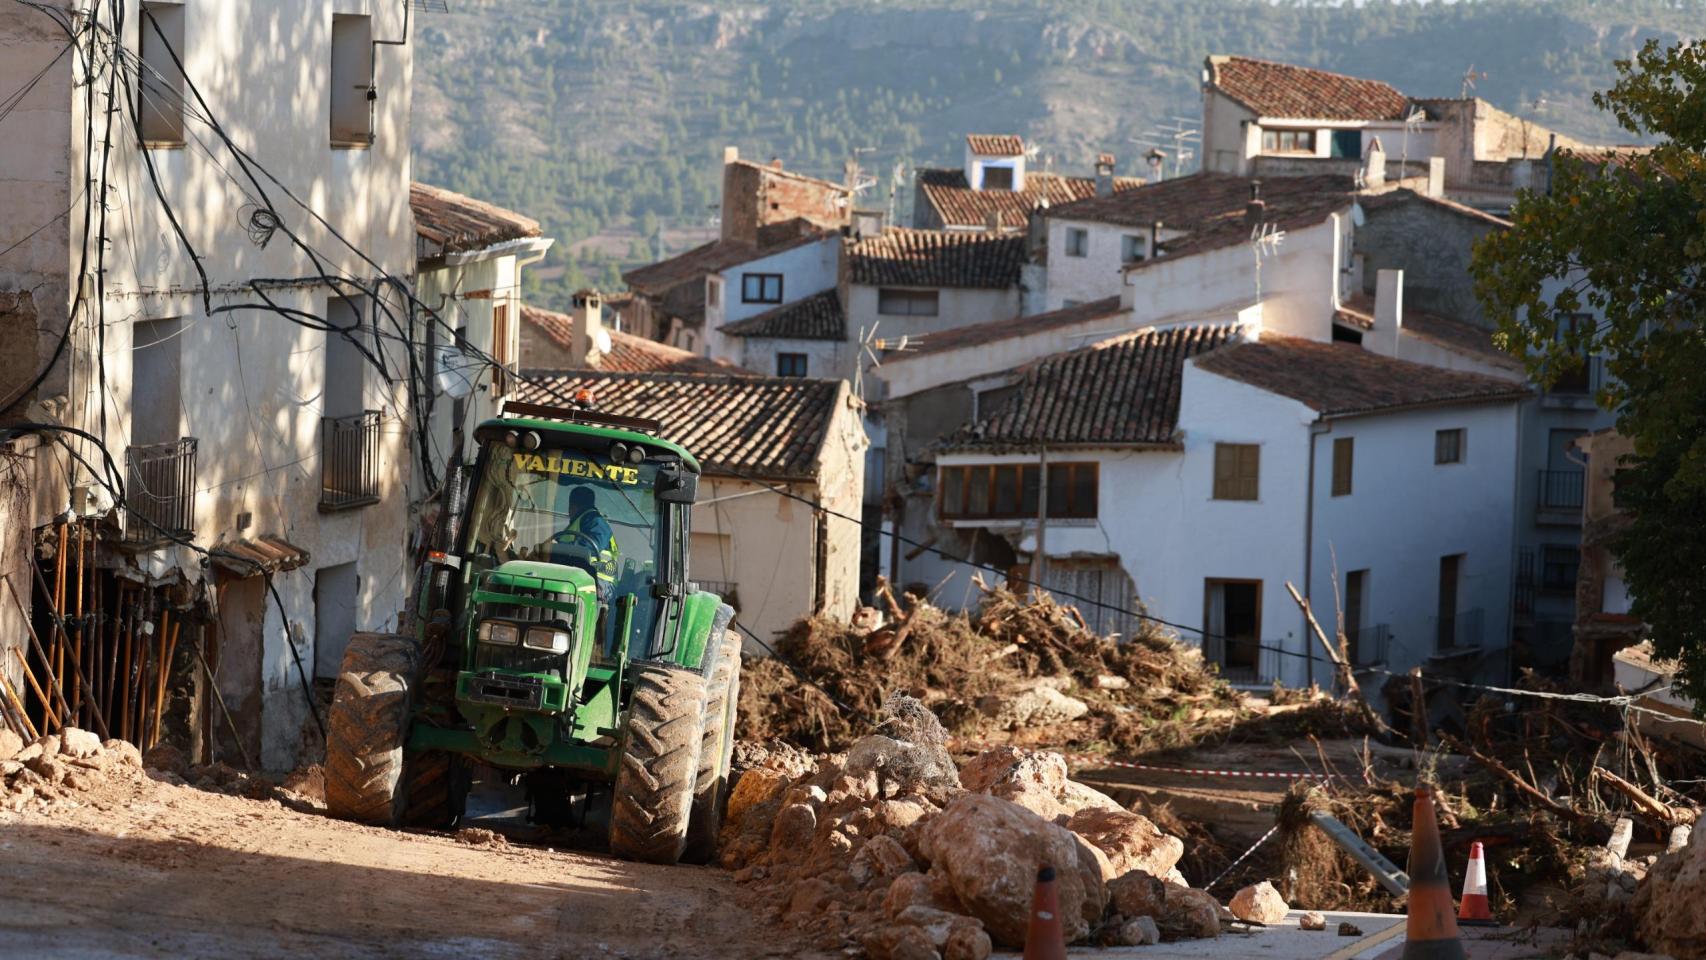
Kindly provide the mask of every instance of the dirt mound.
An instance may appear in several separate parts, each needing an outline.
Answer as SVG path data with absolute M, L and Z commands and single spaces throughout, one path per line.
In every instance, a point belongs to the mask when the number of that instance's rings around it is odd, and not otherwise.
M 11 754 L 0 760 L 0 809 L 18 812 L 32 805 L 47 807 L 63 802 L 107 803 L 114 794 L 128 794 L 145 781 L 141 755 L 131 743 L 114 739 L 102 742 L 96 735 L 76 728 L 68 728 L 55 735 L 44 736 L 25 746 L 14 735 L 0 752 Z

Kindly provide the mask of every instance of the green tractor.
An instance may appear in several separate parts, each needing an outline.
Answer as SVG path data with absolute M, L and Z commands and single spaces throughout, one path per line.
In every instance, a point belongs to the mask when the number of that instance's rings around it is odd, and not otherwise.
M 573 818 L 573 797 L 610 794 L 609 848 L 620 857 L 658 863 L 709 862 L 716 853 L 732 752 L 740 667 L 740 638 L 727 629 L 734 613 L 716 594 L 698 591 L 688 579 L 689 518 L 701 467 L 684 448 L 660 437 L 661 424 L 648 420 L 514 402 L 474 431 L 479 453 L 467 483 L 449 480 L 436 535 L 416 582 L 412 631 L 402 634 L 357 633 L 345 652 L 330 712 L 325 774 L 327 806 L 333 816 L 381 825 L 451 826 L 463 815 L 473 766 L 488 767 L 525 782 L 534 821 L 563 825 Z

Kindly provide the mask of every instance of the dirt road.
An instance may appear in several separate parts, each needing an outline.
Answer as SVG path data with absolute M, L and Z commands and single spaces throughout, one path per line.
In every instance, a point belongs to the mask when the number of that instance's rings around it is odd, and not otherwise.
M 337 822 L 274 799 L 256 800 L 158 781 L 133 770 L 80 791 L 31 800 L 21 811 L 0 812 L 0 955 L 24 957 L 441 957 L 756 957 L 809 955 L 788 932 L 767 926 L 749 907 L 750 896 L 716 868 L 642 866 L 585 854 L 510 844 L 497 836 L 472 845 L 447 834 L 409 834 Z

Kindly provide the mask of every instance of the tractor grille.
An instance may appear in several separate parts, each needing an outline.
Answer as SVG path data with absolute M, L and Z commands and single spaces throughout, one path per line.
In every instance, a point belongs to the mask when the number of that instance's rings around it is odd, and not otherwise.
M 563 680 L 563 670 L 568 655 L 536 650 L 522 646 L 500 646 L 477 642 L 475 654 L 475 671 L 502 670 L 549 674 Z
M 535 679 L 498 675 L 476 676 L 468 685 L 468 698 L 478 702 L 523 709 L 537 709 L 543 701 L 543 684 Z

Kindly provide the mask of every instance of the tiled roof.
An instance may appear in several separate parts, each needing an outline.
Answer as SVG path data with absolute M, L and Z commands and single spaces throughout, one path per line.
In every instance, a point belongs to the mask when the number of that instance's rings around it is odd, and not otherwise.
M 917 188 L 936 211 L 945 227 L 978 228 L 986 226 L 990 214 L 999 213 L 1005 227 L 1016 229 L 1025 226 L 1031 210 L 1040 199 L 1052 206 L 1095 196 L 1095 183 L 1092 178 L 1064 176 L 1045 172 L 1027 172 L 1024 179 L 1025 190 L 973 190 L 960 169 L 926 169 L 917 171 Z M 1137 178 L 1115 178 L 1115 191 L 1127 189 L 1147 182 Z
M 1197 231 L 1233 219 L 1242 222 L 1253 184 L 1258 185 L 1260 199 L 1267 205 L 1270 216 L 1283 215 L 1286 208 L 1312 203 L 1324 196 L 1334 197 L 1347 196 L 1357 192 L 1352 176 L 1327 175 L 1257 178 L 1202 172 L 1190 175 L 1137 186 L 1106 197 L 1093 197 L 1050 208 L 1047 217 L 1146 228 L 1159 220 L 1171 231 Z
M 1412 310 L 1404 309 L 1402 327 L 1404 331 L 1452 351 L 1513 372 L 1520 372 L 1523 368 L 1521 361 L 1494 345 L 1492 331 L 1467 322 Z
M 1335 120 L 1402 120 L 1407 114 L 1410 99 L 1389 84 L 1310 68 L 1238 56 L 1209 56 L 1207 63 L 1210 85 L 1263 117 Z
M 634 373 L 583 371 L 541 378 L 521 386 L 519 400 L 553 404 L 587 387 L 601 412 L 656 419 L 663 423 L 663 436 L 681 444 L 699 460 L 706 474 L 743 475 L 772 480 L 816 480 L 817 457 L 835 417 L 844 410 L 851 417 L 844 381 L 682 373 Z
M 1208 252 L 1248 243 L 1255 228 L 1244 216 L 1222 218 L 1213 222 L 1206 228 L 1183 237 L 1162 242 L 1163 256 L 1150 258 L 1126 265 L 1123 270 L 1130 274 L 1179 257 Z M 1259 223 L 1278 231 L 1292 231 L 1318 225 L 1327 219 L 1331 214 L 1347 210 L 1357 199 L 1349 194 L 1320 193 L 1302 196 L 1268 207 Z
M 541 236 L 541 226 L 537 221 L 491 204 L 444 189 L 416 182 L 410 186 L 410 206 L 415 218 L 417 235 L 450 252 L 474 250 L 508 241 Z
M 970 324 L 916 337 L 916 344 L 903 353 L 895 354 L 893 359 L 904 360 L 913 357 L 972 347 L 1118 315 L 1123 312 L 1118 295 L 1045 313 L 990 322 Z
M 1358 201 L 1367 211 L 1372 212 L 1411 203 L 1424 203 L 1469 219 L 1501 227 L 1510 227 L 1511 221 L 1464 204 L 1441 197 L 1434 197 L 1406 188 L 1402 188 L 1377 194 L 1366 195 Z
M 985 156 L 1015 156 L 1023 154 L 1025 149 L 1022 138 L 1016 135 L 1007 135 L 967 134 L 966 141 L 973 153 Z
M 1238 326 L 1232 323 L 1142 330 L 1124 334 L 1082 349 L 1045 358 L 1027 368 L 1017 393 L 995 414 L 962 428 L 941 443 L 943 450 L 1036 445 L 1040 444 L 1094 446 L 1174 443 L 1179 413 L 1182 369 L 1188 359 L 1225 344 Z
M 672 258 L 625 272 L 622 277 L 630 287 L 643 293 L 659 295 L 684 283 L 700 281 L 707 275 L 756 259 L 822 239 L 829 232 L 797 217 L 785 222 L 759 227 L 757 246 L 731 241 L 717 240 L 689 250 Z
M 775 308 L 720 328 L 723 333 L 743 337 L 838 341 L 846 339 L 846 320 L 837 290 L 830 289 Z
M 1491 376 L 1456 371 L 1380 356 L 1357 345 L 1325 343 L 1268 334 L 1258 342 L 1237 344 L 1197 360 L 1198 368 L 1294 399 L 1319 412 L 1324 419 L 1413 407 L 1463 403 L 1503 402 L 1524 397 L 1529 392 L 1523 385 Z
M 596 369 L 620 372 L 699 372 L 744 375 L 744 371 L 734 365 L 704 357 L 682 349 L 632 334 L 606 328 L 612 345 L 609 353 L 589 355 L 589 363 Z M 573 350 L 576 325 L 572 316 L 523 304 L 521 311 L 522 319 L 565 350 Z
M 892 228 L 879 235 L 860 240 L 849 247 L 848 256 L 851 283 L 863 285 L 1001 289 L 1017 285 L 1025 255 L 1025 238 L 1021 235 L 996 235 L 983 232 L 941 231 Z

